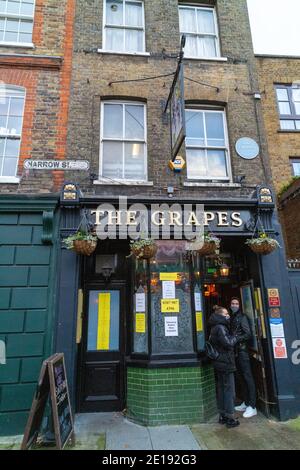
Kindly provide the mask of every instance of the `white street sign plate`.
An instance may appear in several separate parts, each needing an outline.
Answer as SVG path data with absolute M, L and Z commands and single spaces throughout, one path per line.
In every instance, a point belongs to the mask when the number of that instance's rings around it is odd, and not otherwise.
M 42 170 L 51 171 L 55 170 L 66 171 L 73 171 L 75 170 L 88 171 L 90 167 L 89 161 L 85 160 L 79 160 L 75 161 L 69 160 L 33 160 L 25 160 L 24 165 L 24 169 L 29 170 Z

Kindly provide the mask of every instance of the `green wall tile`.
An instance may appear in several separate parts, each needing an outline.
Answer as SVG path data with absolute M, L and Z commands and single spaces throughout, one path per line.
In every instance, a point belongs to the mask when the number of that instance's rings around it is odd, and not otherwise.
M 44 335 L 36 333 L 37 334 L 12 334 L 7 336 L 7 357 L 15 357 L 38 356 L 42 356 L 44 351 Z
M 14 256 L 15 248 L 13 247 L 2 246 L 1 248 L 0 246 L 0 265 L 10 265 L 14 263 Z
M 48 286 L 49 276 L 49 268 L 46 266 L 34 266 L 36 267 L 31 267 L 30 274 L 29 285 L 32 286 Z
M 47 292 L 48 292 L 47 288 L 14 288 L 12 295 L 11 307 L 16 309 L 20 308 L 25 309 L 42 309 L 47 307 Z
M 14 311 L 10 310 L 12 311 L 0 311 L 0 333 L 12 333 L 23 332 L 25 311 Z
M 0 244 L 13 245 L 27 245 L 31 244 L 32 227 L 11 226 L 2 226 L 0 233 Z
M 18 214 L 0 214 L 0 225 L 13 225 L 18 223 Z
M 8 385 L 2 388 L 0 406 L 0 412 L 15 411 L 21 411 L 30 409 L 36 388 L 36 384 L 19 384 L 17 385 Z
M 50 254 L 51 250 L 50 247 L 44 246 L 38 247 L 40 246 L 33 246 L 29 247 L 18 247 L 16 254 L 16 265 L 45 265 L 49 264 L 50 258 Z
M 42 227 L 38 226 L 34 227 L 33 226 L 33 230 L 32 243 L 34 245 L 42 245 L 42 239 L 43 231 Z
M 22 360 L 21 373 L 21 382 L 37 382 L 39 377 L 42 362 L 43 362 L 41 358 L 27 358 Z
M 25 327 L 25 331 L 28 332 L 41 332 L 45 331 L 46 327 L 47 317 L 47 311 L 45 310 L 35 310 L 31 311 L 27 311 L 26 316 Z
M 7 359 L 7 361 L 5 365 L 1 365 L 0 368 L 0 384 L 18 383 L 19 379 L 20 363 L 22 362 L 18 359 Z
M 0 287 L 4 287 L 6 286 L 10 287 L 17 286 L 27 286 L 28 276 L 28 271 L 29 271 L 28 267 L 23 267 L 17 266 L 19 267 L 11 266 L 9 267 L 7 266 L 3 267 L 0 267 Z
M 19 224 L 22 225 L 41 225 L 42 223 L 42 214 L 40 213 L 38 214 L 21 214 L 19 220 Z
M 24 432 L 29 413 L 27 412 L 18 412 L 0 413 L 0 436 L 13 436 L 18 435 Z
M 10 297 L 11 289 L 1 288 L 0 289 L 0 309 L 5 309 L 9 308 L 10 301 Z

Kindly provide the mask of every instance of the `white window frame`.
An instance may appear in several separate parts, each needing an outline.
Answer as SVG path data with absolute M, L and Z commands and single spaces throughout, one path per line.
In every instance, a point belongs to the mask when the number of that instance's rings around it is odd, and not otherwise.
M 24 87 L 6 84 L 3 88 L 4 92 L 0 90 L 0 98 L 8 92 L 10 98 L 18 97 L 19 99 L 20 95 L 14 95 L 14 91 L 21 91 L 24 93 L 23 98 L 24 102 L 23 113 L 21 123 L 21 133 L 11 136 L 7 133 L 3 134 L 0 133 L 0 138 L 10 138 L 12 137 L 20 141 L 18 160 L 16 174 L 15 176 L 3 176 L 2 174 L 5 157 L 3 160 L 2 165 L 0 169 L 0 183 L 19 183 L 20 179 L 17 175 L 19 161 L 20 157 L 20 153 L 22 142 L 22 137 L 24 120 L 26 101 L 26 90 Z M 9 115 L 9 110 L 6 118 L 8 119 Z
M 204 133 L 205 145 L 195 145 L 187 144 L 187 140 L 192 138 L 186 137 L 186 151 L 188 152 L 189 149 L 198 149 L 205 150 L 206 154 L 207 168 L 208 168 L 207 150 L 223 150 L 225 153 L 225 158 L 227 173 L 227 177 L 201 176 L 193 178 L 189 177 L 187 168 L 187 181 L 193 181 L 197 182 L 206 181 L 222 181 L 232 183 L 232 173 L 230 152 L 228 131 L 226 111 L 223 109 L 217 108 L 213 108 L 186 106 L 186 111 L 190 111 L 202 113 L 204 114 Z M 223 120 L 225 142 L 225 146 L 215 146 L 207 145 L 207 132 L 205 118 L 205 113 L 217 113 L 222 114 Z M 187 159 L 187 167 L 188 165 L 188 157 Z
M 108 181 L 120 183 L 132 182 L 133 183 L 144 183 L 148 182 L 148 159 L 147 136 L 147 106 L 145 102 L 139 101 L 127 101 L 109 100 L 101 102 L 100 136 L 100 149 L 99 172 L 99 181 Z M 125 143 L 137 142 L 144 144 L 145 152 L 144 158 L 145 160 L 145 179 L 143 180 L 139 179 L 117 178 L 110 180 L 110 178 L 103 176 L 103 146 L 104 142 L 118 142 L 123 143 L 123 174 L 124 176 L 125 164 Z M 106 104 L 122 105 L 123 109 L 123 137 L 125 134 L 125 105 L 143 106 L 144 110 L 144 140 L 135 139 L 115 138 L 104 138 L 104 108 Z
M 214 37 L 216 46 L 216 56 L 189 56 L 185 55 L 184 58 L 199 59 L 219 59 L 221 56 L 220 40 L 218 22 L 216 8 L 212 6 L 211 7 L 202 5 L 189 3 L 185 4 L 186 3 L 180 2 L 178 7 L 180 11 L 180 9 L 187 8 L 195 11 L 200 10 L 213 11 L 215 28 L 215 34 L 205 33 L 205 34 L 197 32 L 197 33 L 189 32 L 180 30 L 180 36 L 182 37 L 183 34 L 190 35 L 198 37 Z M 196 22 L 197 30 L 198 32 L 198 19 L 196 13 Z
M 6 24 L 7 20 L 24 20 L 31 21 L 32 23 L 32 35 L 33 33 L 34 23 L 36 4 L 36 0 L 34 0 L 33 3 L 33 15 L 11 14 L 13 13 L 0 13 L 0 19 L 4 19 Z M 28 47 L 33 48 L 34 46 L 33 42 L 28 43 L 15 41 L 14 42 L 10 41 L 4 41 L 0 40 L 0 46 L 7 46 L 24 47 Z M 18 30 L 18 36 L 19 38 L 20 31 L 20 27 Z M 3 31 L 6 31 L 5 27 Z
M 123 25 L 115 25 L 107 24 L 106 20 L 107 0 L 103 0 L 104 5 L 103 10 L 103 17 L 102 40 L 102 50 L 107 52 L 123 54 L 142 54 L 146 52 L 145 27 L 145 13 L 144 0 L 122 0 L 123 4 Z M 141 27 L 134 27 L 125 25 L 125 3 L 138 3 L 142 5 L 142 17 L 143 23 Z M 128 30 L 141 31 L 143 34 L 143 46 L 142 51 L 132 51 L 128 52 L 125 48 L 126 41 L 125 40 L 125 31 Z M 106 44 L 107 43 L 106 38 L 106 28 L 119 29 L 123 29 L 123 49 L 119 50 L 111 50 L 107 49 Z

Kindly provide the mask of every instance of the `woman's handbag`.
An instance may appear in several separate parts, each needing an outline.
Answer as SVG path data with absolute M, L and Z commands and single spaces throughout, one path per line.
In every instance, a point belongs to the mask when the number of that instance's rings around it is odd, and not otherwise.
M 217 350 L 211 343 L 210 341 L 207 341 L 205 345 L 205 350 L 206 356 L 210 359 L 214 361 L 218 359 L 220 355 L 220 354 Z

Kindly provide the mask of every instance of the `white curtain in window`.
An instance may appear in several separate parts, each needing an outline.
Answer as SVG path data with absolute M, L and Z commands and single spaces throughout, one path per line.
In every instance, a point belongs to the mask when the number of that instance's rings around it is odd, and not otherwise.
M 107 0 L 106 5 L 106 23 L 109 24 L 121 26 L 123 25 L 123 3 L 124 2 L 120 1 Z
M 125 12 L 125 25 L 127 26 L 138 27 L 142 27 L 143 25 L 142 10 L 142 4 L 140 3 L 134 3 L 128 2 L 126 3 Z
M 197 33 L 196 20 L 195 10 L 190 8 L 180 8 L 179 10 L 180 26 L 180 31 L 183 32 L 190 32 Z
M 216 55 L 216 45 L 215 38 L 211 37 L 207 37 L 203 36 L 205 37 L 199 37 L 198 40 L 198 56 L 201 57 L 215 57 Z
M 108 28 L 106 30 L 106 49 L 110 51 L 123 51 L 124 49 L 124 29 Z
M 143 32 L 134 30 L 127 29 L 125 32 L 125 51 L 130 52 L 142 52 L 143 50 Z
M 198 33 L 203 34 L 215 34 L 215 29 L 214 12 L 212 11 L 198 9 L 197 12 L 198 29 Z

